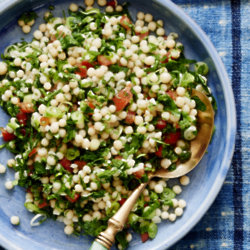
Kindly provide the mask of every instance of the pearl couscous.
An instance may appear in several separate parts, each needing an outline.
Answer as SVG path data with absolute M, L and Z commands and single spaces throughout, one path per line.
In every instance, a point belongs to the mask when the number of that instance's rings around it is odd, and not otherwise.
M 155 20 L 151 14 L 139 12 L 134 25 L 125 5 L 121 6 L 115 1 L 98 0 L 97 4 L 106 8 L 105 14 L 93 7 L 94 1 L 84 0 L 88 10 L 84 11 L 75 3 L 70 4 L 68 17 L 54 17 L 51 11 L 45 15 L 46 23 L 40 24 L 39 29 L 34 31 L 32 42 L 19 42 L 6 48 L 3 58 L 5 62 L 0 62 L 0 104 L 11 117 L 6 127 L 1 129 L 5 147 L 15 154 L 15 159 L 10 159 L 7 165 L 16 171 L 15 181 L 7 181 L 5 187 L 10 190 L 16 183 L 27 190 L 25 206 L 29 211 L 59 220 L 65 224 L 64 234 L 78 234 L 83 230 L 86 234 L 97 236 L 107 225 L 107 220 L 119 209 L 139 183 L 147 181 L 147 173 L 155 170 L 161 167 L 170 171 L 175 169 L 179 162 L 185 162 L 191 157 L 190 142 L 197 135 L 197 111 L 205 107 L 198 97 L 190 97 L 191 89 L 195 87 L 210 97 L 214 101 L 206 82 L 207 67 L 206 63 L 196 63 L 193 72 L 189 67 L 194 61 L 185 59 L 182 44 L 177 41 L 177 34 L 171 33 L 166 36 L 163 20 Z M 180 185 L 171 186 L 166 180 L 151 180 L 128 217 L 128 225 L 142 235 L 142 240 L 153 239 L 157 232 L 157 224 L 167 220 L 172 222 L 182 215 L 186 206 L 185 200 L 176 198 L 183 191 Z M 133 237 L 126 227 L 117 238 L 118 248 L 126 248 Z M 187 176 L 180 179 L 181 186 L 190 184 Z M 14 215 L 11 219 L 11 224 L 18 224 L 20 219 Z M 29 31 L 28 24 L 19 21 L 25 32 Z M 0 172 L 5 173 L 5 167 L 0 164 Z

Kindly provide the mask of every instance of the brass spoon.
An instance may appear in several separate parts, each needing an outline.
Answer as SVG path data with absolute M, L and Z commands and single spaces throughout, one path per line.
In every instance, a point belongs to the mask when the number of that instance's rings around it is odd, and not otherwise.
M 106 230 L 100 233 L 92 245 L 90 250 L 105 250 L 110 249 L 113 244 L 115 240 L 115 236 L 118 232 L 122 230 L 126 222 L 130 212 L 133 208 L 137 200 L 142 192 L 148 184 L 151 179 L 155 177 L 164 178 L 176 178 L 184 175 L 191 171 L 194 167 L 195 168 L 202 158 L 210 142 L 213 130 L 214 120 L 214 113 L 213 108 L 208 98 L 203 94 L 197 90 L 193 90 L 192 95 L 194 96 L 198 96 L 202 102 L 206 105 L 206 109 L 204 112 L 198 111 L 198 134 L 195 139 L 191 141 L 191 148 L 192 156 L 187 162 L 179 164 L 175 171 L 169 171 L 166 169 L 161 168 L 154 173 L 149 173 L 148 178 L 148 182 L 140 184 L 133 192 L 130 196 L 115 214 L 108 221 L 108 226 Z

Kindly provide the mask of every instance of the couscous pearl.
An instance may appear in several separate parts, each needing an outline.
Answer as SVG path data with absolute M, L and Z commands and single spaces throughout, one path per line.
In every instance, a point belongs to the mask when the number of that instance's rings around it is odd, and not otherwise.
M 11 222 L 11 224 L 15 225 L 19 225 L 20 224 L 20 220 L 18 216 L 11 216 L 10 220 Z
M 178 107 L 182 108 L 184 106 L 185 102 L 184 98 L 180 97 L 177 97 L 175 102 Z
M 83 189 L 82 185 L 78 184 L 74 186 L 76 187 L 75 188 L 76 192 L 82 192 L 83 190 Z
M 59 129 L 59 136 L 63 138 L 64 137 L 66 136 L 66 130 L 64 129 Z
M 182 191 L 181 187 L 178 185 L 174 185 L 172 189 L 173 189 L 173 190 L 176 194 L 180 194 Z
M 180 155 L 182 153 L 182 149 L 180 147 L 176 147 L 174 150 L 177 155 Z
M 178 206 L 181 208 L 185 208 L 186 206 L 186 201 L 182 199 L 181 198 L 178 202 Z
M 105 0 L 98 0 L 97 2 L 99 6 L 103 6 L 102 7 L 106 5 L 107 3 L 107 1 Z
M 8 69 L 7 68 L 7 64 L 4 62 L 0 62 L 0 75 L 5 75 L 6 74 Z
M 194 116 L 194 118 L 197 114 L 198 113 L 196 109 L 192 109 L 190 112 L 190 116 Z
M 6 171 L 6 167 L 4 165 L 0 164 L 0 174 L 4 174 Z
M 78 11 L 79 8 L 77 4 L 73 3 L 71 3 L 69 7 L 70 11 L 74 12 Z
M 178 200 L 174 198 L 175 199 L 172 199 L 173 206 L 174 208 L 178 206 Z
M 178 206 L 175 210 L 176 217 L 177 216 L 182 216 L 183 212 L 183 209 L 179 207 Z
M 57 163 L 56 162 L 55 157 L 50 155 L 50 156 L 47 157 L 47 164 L 53 166 Z
M 169 210 L 169 206 L 167 205 L 163 205 L 162 208 L 163 211 L 168 211 Z
M 114 144 L 114 148 L 118 151 L 120 151 L 123 147 L 123 145 L 121 141 L 119 140 L 115 140 L 113 146 Z
M 14 167 L 16 165 L 16 161 L 13 159 L 9 159 L 7 162 L 7 166 L 10 167 Z
M 97 183 L 93 182 L 90 183 L 90 188 L 93 190 L 97 190 L 98 188 L 98 187 Z
M 155 185 L 156 185 L 156 182 L 154 181 L 150 181 L 149 186 L 150 189 L 154 189 Z
M 94 0 L 85 0 L 84 2 L 86 6 L 92 6 L 94 4 Z
M 53 122 L 50 127 L 50 131 L 53 133 L 57 133 L 59 130 L 59 126 L 58 122 Z
M 170 119 L 170 113 L 168 112 L 163 112 L 161 115 L 162 119 L 166 120 L 166 121 Z
M 182 108 L 182 111 L 188 113 L 190 112 L 190 108 L 189 105 L 185 104 Z
M 171 75 L 167 72 L 165 72 L 161 74 L 160 77 L 160 81 L 163 83 L 169 83 L 171 79 Z
M 176 219 L 176 214 L 172 213 L 171 214 L 170 212 L 169 217 L 168 219 L 172 222 L 174 222 Z
M 143 117 L 141 116 L 135 116 L 134 124 L 135 123 L 137 125 L 141 125 L 143 122 Z
M 172 39 L 168 39 L 167 38 L 166 43 L 167 48 L 171 48 L 169 49 L 174 48 L 175 44 L 175 41 Z
M 31 31 L 31 27 L 29 25 L 26 25 L 22 26 L 22 31 L 27 34 L 28 33 Z
M 94 126 L 95 130 L 99 131 L 103 131 L 105 127 L 104 127 L 103 123 L 100 122 L 96 122 Z
M 186 91 L 185 92 L 185 88 L 183 87 L 177 87 L 176 91 L 177 95 L 182 96 L 184 96 Z
M 89 150 L 90 149 L 92 151 L 94 151 L 98 149 L 100 145 L 100 141 L 97 139 L 92 139 L 90 142 Z
M 146 13 L 144 18 L 146 22 L 151 22 L 153 20 L 153 16 L 152 15 L 147 13 L 147 15 Z
M 36 30 L 33 35 L 35 39 L 40 40 L 41 40 L 41 39 L 43 36 L 42 32 L 40 30 Z
M 101 213 L 99 211 L 95 211 L 93 214 L 93 218 L 96 218 L 97 220 L 101 219 Z
M 83 221 L 86 222 L 87 221 L 91 221 L 92 219 L 92 218 L 89 214 L 85 214 L 83 217 Z
M 5 188 L 9 190 L 13 189 L 14 185 L 13 185 L 12 181 L 9 181 L 5 182 Z
M 119 12 L 120 12 L 124 9 L 123 8 L 121 5 L 117 5 L 116 7 L 116 11 Z
M 74 231 L 74 230 L 73 226 L 69 225 L 66 225 L 64 229 L 64 233 L 67 235 L 71 235 Z
M 169 213 L 167 211 L 163 211 L 161 214 L 161 218 L 164 220 L 168 219 L 169 217 Z
M 25 23 L 23 20 L 19 19 L 18 21 L 18 25 L 22 27 L 23 25 L 24 27 Z
M 188 185 L 190 182 L 190 178 L 187 176 L 182 176 L 180 179 L 180 184 L 184 186 Z
M 157 224 L 161 223 L 161 218 L 159 216 L 155 216 L 154 218 L 153 216 L 152 222 L 156 223 Z
M 73 211 L 72 210 L 68 210 L 66 213 L 66 218 L 68 219 L 72 219 L 74 215 Z
M 170 160 L 166 158 L 164 159 L 162 159 L 161 162 L 161 168 L 162 166 L 165 170 L 166 169 L 172 164 L 171 160 Z
M 155 22 L 151 21 L 150 23 L 149 21 L 148 28 L 149 30 L 154 31 L 155 31 L 157 26 Z
M 142 20 L 143 20 L 145 16 L 143 12 L 138 12 L 137 15 L 137 19 Z
M 141 126 L 137 128 L 137 132 L 141 134 L 145 134 L 147 130 L 146 127 L 142 126 Z
M 163 186 L 159 184 L 156 184 L 154 188 L 155 192 L 158 193 L 162 193 L 163 191 Z
M 156 30 L 156 34 L 159 36 L 163 36 L 165 34 L 165 30 L 163 28 L 159 28 Z
M 47 154 L 47 149 L 45 148 L 42 148 L 38 149 L 38 155 L 42 157 L 46 156 Z M 46 146 L 50 143 L 49 142 L 45 137 L 42 142 L 42 145 Z
M 106 206 L 105 202 L 103 201 L 99 202 L 98 205 L 99 209 L 104 209 Z

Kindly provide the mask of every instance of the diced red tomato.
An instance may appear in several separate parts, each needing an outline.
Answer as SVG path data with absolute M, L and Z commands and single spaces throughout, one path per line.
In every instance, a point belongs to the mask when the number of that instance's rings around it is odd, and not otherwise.
M 169 62 L 171 52 L 169 50 L 165 56 L 167 57 L 160 63 L 168 63 L 168 60 Z
M 122 156 L 118 155 L 114 157 L 116 158 L 114 159 L 121 160 L 124 158 Z
M 127 199 L 125 198 L 121 198 L 119 201 L 120 205 L 122 206 L 124 204 Z
M 124 109 L 130 101 L 132 99 L 133 95 L 131 92 L 131 86 L 127 86 L 127 87 L 120 91 L 113 99 L 113 101 L 116 107 L 116 111 L 120 111 Z
M 27 135 L 26 134 L 26 131 L 23 127 L 20 131 L 23 136 Z
M 71 161 L 64 157 L 62 160 L 61 159 L 59 163 L 65 168 L 63 169 L 65 169 L 70 172 L 74 171 L 73 170 L 70 166 L 71 166 Z
M 85 166 L 87 163 L 84 161 L 83 161 L 78 160 L 74 161 L 74 164 L 78 165 L 78 169 L 82 169 L 84 165 Z
M 139 170 L 133 173 L 134 176 L 139 179 L 142 178 L 143 174 L 144 176 L 145 171 L 146 170 L 143 169 Z
M 78 68 L 76 72 L 76 74 L 80 75 L 81 77 L 82 78 L 88 77 L 87 76 L 87 71 L 90 67 L 94 67 L 92 66 L 94 65 L 89 62 L 85 60 L 84 59 L 81 63 L 81 64 Z
M 37 153 L 37 149 L 35 148 L 33 148 L 31 152 L 30 152 L 28 156 L 31 158 L 33 156 Z
M 74 198 L 72 198 L 67 195 L 65 196 L 67 200 L 71 203 L 75 203 L 80 197 L 80 194 L 79 193 L 75 193 Z
M 46 117 L 41 117 L 40 120 L 40 125 L 42 126 L 46 126 L 50 124 L 50 118 Z
M 49 206 L 49 205 L 45 199 L 43 202 L 38 204 L 38 207 L 41 209 L 45 207 Z
M 30 170 L 28 174 L 30 176 L 34 175 L 33 174 L 34 167 L 35 166 L 32 165 L 28 166 L 29 171 Z
M 140 40 L 142 40 L 149 35 L 149 32 L 145 32 L 143 33 L 139 32 L 135 32 L 136 35 L 139 36 Z
M 95 109 L 95 105 L 91 102 L 89 100 L 88 105 L 91 109 Z
M 168 95 L 172 98 L 170 99 L 176 100 L 177 96 L 177 93 L 175 91 L 169 90 L 166 92 L 167 94 Z
M 21 112 L 26 113 L 32 113 L 36 110 L 34 110 L 34 106 L 33 103 L 19 103 L 18 106 L 20 107 L 21 111 Z
M 149 235 L 148 232 L 144 232 L 146 233 L 141 234 L 141 240 L 143 243 L 147 241 L 149 239 Z
M 159 157 L 160 159 L 162 156 L 162 154 L 163 146 L 159 146 L 161 147 L 158 147 L 158 149 L 155 153 L 155 155 Z
M 130 19 L 125 15 L 123 15 L 120 21 L 120 25 L 126 29 L 126 30 L 130 30 L 131 29 L 130 24 L 132 23 Z
M 78 67 L 75 73 L 79 75 L 80 75 L 81 78 L 86 78 L 87 76 L 87 68 L 85 67 L 80 67 L 82 66 Z
M 157 121 L 156 128 L 160 130 L 164 129 L 167 125 L 166 121 L 165 121 L 161 119 Z
M 133 124 L 135 119 L 135 114 L 137 113 L 130 111 L 128 111 L 125 121 L 127 124 Z
M 8 132 L 4 129 L 1 128 L 2 136 L 3 136 L 3 140 L 7 142 L 15 139 L 17 137 L 13 134 Z
M 21 111 L 16 115 L 16 117 L 20 124 L 24 125 L 24 127 L 27 123 L 28 118 L 27 114 Z
M 93 67 L 95 66 L 91 63 L 85 60 L 84 59 L 81 63 L 81 65 L 86 67 L 88 69 L 92 67 Z
M 164 140 L 164 142 L 171 145 L 175 145 L 179 139 L 181 135 L 180 129 L 179 131 L 178 129 L 175 133 L 171 133 L 167 134 Z
M 99 64 L 102 65 L 108 66 L 114 63 L 112 63 L 112 62 L 107 56 L 103 55 L 98 55 L 97 59 Z
M 115 0 L 108 0 L 107 4 L 105 5 L 109 6 L 113 6 L 111 7 L 115 8 L 117 4 L 117 1 Z

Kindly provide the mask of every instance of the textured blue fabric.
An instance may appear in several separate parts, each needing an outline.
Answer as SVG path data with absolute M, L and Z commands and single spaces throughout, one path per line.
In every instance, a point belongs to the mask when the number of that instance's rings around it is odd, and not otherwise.
M 235 97 L 237 113 L 237 127 L 236 148 L 231 168 L 222 189 L 214 203 L 202 220 L 195 226 L 191 232 L 174 246 L 170 249 L 233 249 L 237 250 L 246 249 L 250 249 L 250 229 L 249 225 L 250 221 L 250 204 L 249 199 L 250 195 L 249 180 L 250 175 L 248 171 L 250 165 L 249 148 L 250 143 L 249 138 L 249 124 L 250 120 L 249 111 L 249 95 L 250 93 L 248 85 L 249 81 L 250 57 L 249 45 L 250 35 L 250 20 L 249 16 L 250 12 L 250 2 L 246 0 L 226 0 L 222 1 L 210 0 L 172 0 L 178 5 L 183 8 L 186 13 L 201 26 L 213 43 L 222 59 L 225 65 L 231 81 Z

